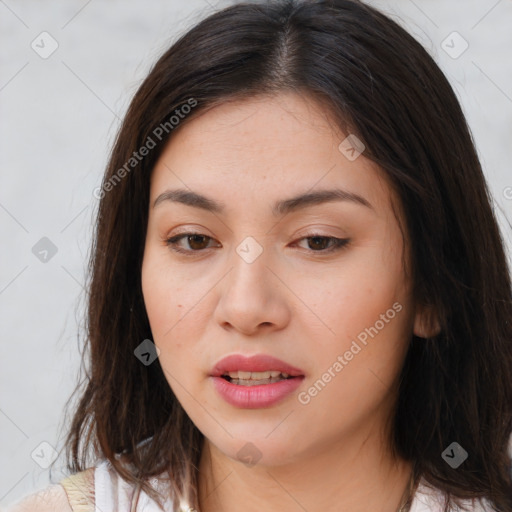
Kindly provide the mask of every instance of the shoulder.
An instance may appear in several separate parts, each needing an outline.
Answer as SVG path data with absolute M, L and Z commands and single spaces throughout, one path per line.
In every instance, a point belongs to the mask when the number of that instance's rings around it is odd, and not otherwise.
M 96 468 L 93 467 L 86 470 L 69 476 L 58 483 L 64 488 L 69 502 L 72 506 L 72 510 L 75 512 L 85 512 L 94 511 L 95 507 L 95 478 Z
M 125 481 L 114 469 L 108 461 L 103 460 L 96 466 L 64 478 L 60 482 L 27 497 L 8 508 L 6 512 L 80 512 L 93 512 L 97 510 L 114 510 L 121 512 L 132 510 L 139 512 L 157 512 L 162 511 L 153 500 L 142 490 Z M 165 510 L 173 510 L 172 500 L 170 496 L 169 482 L 165 480 L 167 475 L 163 474 L 148 481 L 152 488 L 163 495 L 165 504 Z
M 94 511 L 94 478 L 95 468 L 89 468 L 89 469 L 69 476 L 63 479 L 57 484 L 50 485 L 42 490 L 25 497 L 8 508 L 6 512 L 53 512 L 57 510 L 64 512 L 87 512 L 90 510 Z
M 446 502 L 444 493 L 438 489 L 432 487 L 423 479 L 421 479 L 414 497 L 410 510 L 410 512 L 443 512 Z M 473 512 L 485 512 L 491 510 L 493 510 L 490 505 L 486 500 L 481 501 L 477 500 L 464 500 L 462 504 L 465 510 Z M 460 510 L 459 508 L 455 508 L 455 510 Z
M 73 512 L 71 507 L 65 490 L 63 486 L 59 484 L 54 484 L 40 491 L 30 495 L 24 498 L 8 508 L 6 512 L 53 512 L 57 510 L 64 512 Z

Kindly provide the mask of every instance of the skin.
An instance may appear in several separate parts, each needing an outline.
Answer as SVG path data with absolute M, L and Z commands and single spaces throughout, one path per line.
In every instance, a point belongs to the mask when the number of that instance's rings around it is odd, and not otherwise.
M 409 257 L 392 204 L 401 219 L 401 209 L 382 171 L 362 154 L 352 162 L 337 148 L 346 137 L 327 116 L 327 110 L 310 98 L 287 93 L 228 102 L 193 117 L 174 132 L 151 175 L 149 220 L 142 271 L 142 289 L 154 340 L 169 386 L 205 438 L 200 465 L 200 512 L 225 512 L 266 510 L 309 511 L 337 510 L 395 512 L 410 479 L 411 465 L 392 456 L 388 447 L 389 421 L 397 394 L 396 382 L 413 332 L 424 337 L 428 311 L 413 302 L 412 285 L 403 269 L 402 252 Z M 272 407 L 242 410 L 225 402 L 212 385 L 209 371 L 220 358 L 233 353 L 273 355 L 301 369 L 306 377 L 297 391 Z M 374 324 L 397 302 L 403 307 L 325 387 L 305 405 L 298 401 L 298 394 L 308 390 L 350 347 L 357 335 Z M 319 204 L 276 218 L 271 211 L 272 203 L 308 191 L 338 187 L 364 197 L 372 208 L 348 200 Z M 225 204 L 225 213 L 217 214 L 167 200 L 153 208 L 154 200 L 167 189 L 186 188 Z M 264 250 L 250 265 L 235 250 L 250 235 Z M 176 242 L 192 256 L 172 251 L 165 239 L 191 230 L 211 238 Z M 251 441 L 262 455 L 256 465 L 247 465 L 237 459 L 237 452 Z M 311 236 L 348 238 L 349 243 L 337 251 L 327 253 L 330 241 L 323 239 L 316 246 Z

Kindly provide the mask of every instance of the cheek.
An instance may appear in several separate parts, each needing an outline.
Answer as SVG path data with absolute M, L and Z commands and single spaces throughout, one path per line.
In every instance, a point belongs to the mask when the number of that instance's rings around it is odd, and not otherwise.
M 183 389 L 192 390 L 194 372 L 190 371 L 200 358 L 199 348 L 193 341 L 201 338 L 199 332 L 200 324 L 198 320 L 201 310 L 198 306 L 202 294 L 200 286 L 188 283 L 184 273 L 170 266 L 164 255 L 160 254 L 160 250 L 146 249 L 142 267 L 141 282 L 145 305 L 154 342 L 160 352 L 159 361 L 167 381 L 178 398 L 182 399 Z M 196 290 L 196 293 L 187 293 L 187 290 Z
M 169 278 L 163 266 L 158 265 L 149 253 L 144 259 L 142 270 L 142 288 L 145 305 L 152 331 L 153 336 L 160 339 L 164 333 L 172 327 L 179 317 L 178 310 L 180 309 L 177 304 L 175 305 L 172 300 L 173 295 L 169 293 L 170 288 Z
M 186 291 L 195 289 L 192 283 L 188 283 L 184 273 L 170 265 L 166 250 L 153 244 L 148 244 L 145 250 L 141 273 L 141 283 L 144 300 L 153 335 L 160 343 L 171 337 L 177 326 L 188 310 L 193 306 L 194 294 Z
M 175 277 L 176 273 L 171 273 L 155 250 L 146 249 L 143 262 L 141 276 L 141 282 L 144 301 L 153 337 L 153 341 L 161 351 L 160 358 L 161 363 L 166 362 L 166 355 L 170 344 L 181 346 L 180 337 L 176 337 L 175 333 L 183 315 L 183 304 L 181 291 Z
M 315 345 L 313 369 L 304 392 L 299 398 L 304 415 L 316 418 L 311 427 L 310 435 L 327 438 L 336 437 L 340 431 L 355 432 L 369 418 L 384 414 L 391 400 L 392 386 L 401 369 L 410 338 L 409 333 L 412 329 L 411 311 L 405 301 L 394 300 L 393 287 L 385 288 L 381 284 L 379 288 L 372 288 L 369 295 L 369 288 L 362 288 L 360 292 L 349 293 L 340 289 L 338 305 L 335 300 L 327 301 L 324 306 L 331 308 L 330 325 L 336 334 L 318 336 L 319 343 Z
M 347 340 L 358 335 L 361 331 L 372 326 L 398 301 L 404 309 L 409 302 L 408 291 L 405 286 L 403 271 L 395 262 L 384 259 L 376 247 L 357 252 L 357 258 L 345 258 L 342 264 L 297 278 L 289 275 L 288 282 L 294 279 L 294 289 L 305 305 L 303 318 L 308 320 L 309 328 L 318 331 L 317 339 L 324 345 L 330 345 L 337 340 Z M 391 310 L 389 315 L 393 324 L 399 323 L 404 314 Z
M 307 337 L 315 340 L 314 379 L 321 378 L 330 369 L 336 376 L 328 386 L 332 392 L 325 393 L 323 399 L 343 397 L 344 403 L 356 407 L 354 391 L 360 396 L 365 395 L 370 403 L 379 391 L 375 386 L 379 386 L 385 391 L 400 370 L 412 334 L 413 320 L 412 304 L 402 264 L 400 248 L 396 249 L 388 242 L 358 248 L 357 258 L 346 257 L 343 264 L 329 269 L 329 275 L 316 275 L 304 282 L 298 294 L 322 322 L 316 320 L 303 326 L 311 334 Z M 334 367 L 339 355 L 343 357 L 343 369 L 338 365 Z M 324 378 L 329 381 L 329 374 Z

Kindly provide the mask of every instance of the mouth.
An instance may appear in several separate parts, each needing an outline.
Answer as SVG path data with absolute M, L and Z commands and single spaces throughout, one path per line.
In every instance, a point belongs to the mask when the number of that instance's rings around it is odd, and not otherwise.
M 292 395 L 302 383 L 305 378 L 304 372 L 288 363 L 269 355 L 259 354 L 248 357 L 241 354 L 234 354 L 220 360 L 214 367 L 210 374 L 213 386 L 220 397 L 229 404 L 239 409 L 260 409 L 276 406 Z
M 259 354 L 248 357 L 241 354 L 233 354 L 222 359 L 215 365 L 210 374 L 214 388 L 217 392 L 226 402 L 235 407 L 245 409 L 254 409 L 272 407 L 292 395 L 302 383 L 305 378 L 304 372 L 288 363 L 269 355 Z

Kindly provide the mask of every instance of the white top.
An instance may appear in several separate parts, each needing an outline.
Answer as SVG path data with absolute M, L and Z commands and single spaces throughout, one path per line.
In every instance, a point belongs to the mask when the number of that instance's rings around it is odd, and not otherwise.
M 133 487 L 122 479 L 114 470 L 108 462 L 104 461 L 95 468 L 95 512 L 130 512 L 130 500 L 134 493 Z M 441 492 L 433 490 L 421 479 L 414 497 L 410 512 L 443 512 L 444 501 Z M 161 512 L 157 505 L 142 491 L 134 512 Z M 485 512 L 487 507 L 483 508 L 477 502 L 465 501 L 464 504 L 469 511 L 476 512 Z M 168 499 L 165 505 L 165 511 L 172 512 L 172 502 Z M 155 480 L 151 480 L 152 486 L 155 487 Z
M 96 466 L 94 475 L 95 483 L 95 512 L 131 512 L 131 504 L 135 491 L 134 486 L 123 480 L 107 460 L 105 460 Z M 143 490 L 141 492 L 134 512 L 161 512 L 160 508 L 156 504 Z M 164 506 L 165 510 L 172 512 L 172 501 L 168 498 Z M 161 485 L 157 486 L 154 478 L 149 482 L 153 488 L 162 489 Z
M 132 499 L 135 494 L 135 488 L 120 477 L 108 461 L 104 460 L 97 465 L 94 469 L 95 512 L 161 512 L 158 506 L 145 492 L 141 492 L 137 503 L 132 505 Z M 8 508 L 7 512 L 73 512 L 70 506 L 67 495 L 62 485 L 55 484 L 27 497 Z M 421 480 L 415 494 L 410 512 L 443 512 L 444 499 L 442 493 L 427 486 L 425 481 Z M 465 501 L 464 505 L 468 511 L 477 512 L 484 512 L 492 510 L 488 502 L 484 502 L 485 509 L 477 502 Z M 152 487 L 169 495 L 165 488 L 169 483 L 153 479 L 149 482 Z M 164 505 L 165 512 L 172 512 L 172 501 L 168 498 Z M 189 512 L 189 508 L 183 507 L 182 512 Z M 457 507 L 453 512 L 460 511 Z M 88 510 L 87 504 L 83 510 Z

